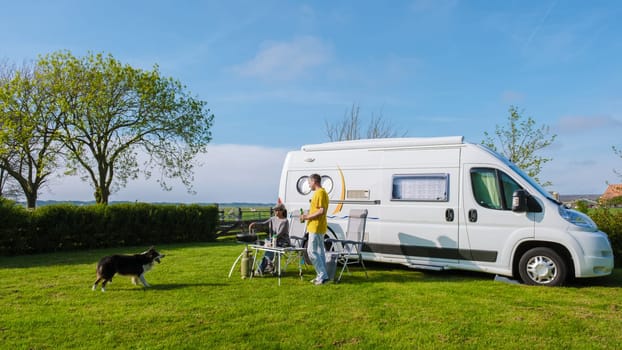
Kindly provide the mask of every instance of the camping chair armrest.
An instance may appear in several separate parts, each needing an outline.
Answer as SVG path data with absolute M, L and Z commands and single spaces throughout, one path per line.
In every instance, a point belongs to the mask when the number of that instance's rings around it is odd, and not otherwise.
M 290 240 L 300 241 L 303 242 L 307 240 L 303 237 L 295 236 L 289 236 L 290 238 Z
M 290 241 L 292 244 L 292 246 L 299 247 L 303 247 L 306 240 L 306 238 L 297 236 L 289 236 L 290 240 Z
M 344 253 L 349 254 L 351 253 L 349 252 L 345 252 L 342 250 L 348 250 L 358 246 L 361 242 L 349 240 L 335 239 L 330 238 L 325 240 L 326 242 L 330 242 L 331 243 L 331 247 L 329 251 L 330 253 L 335 254 L 343 255 Z M 336 247 L 336 243 L 340 244 L 342 248 L 343 249 L 337 249 Z

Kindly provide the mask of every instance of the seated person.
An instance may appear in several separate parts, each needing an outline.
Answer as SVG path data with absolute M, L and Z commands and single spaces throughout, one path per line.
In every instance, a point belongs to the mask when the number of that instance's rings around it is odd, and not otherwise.
M 290 246 L 289 229 L 289 223 L 287 217 L 287 212 L 283 204 L 278 204 L 273 208 L 275 215 L 262 222 L 254 222 L 249 225 L 249 233 L 255 224 L 268 224 L 268 238 L 272 237 L 276 234 L 277 238 L 277 247 L 285 247 Z M 272 260 L 274 259 L 274 252 L 266 251 L 258 269 L 257 273 L 261 274 L 265 272 L 269 273 L 273 272 Z

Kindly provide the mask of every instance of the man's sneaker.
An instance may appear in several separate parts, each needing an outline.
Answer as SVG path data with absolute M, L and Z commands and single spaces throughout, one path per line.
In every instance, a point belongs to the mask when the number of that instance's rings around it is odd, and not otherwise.
M 330 280 L 326 279 L 324 280 L 316 280 L 314 283 L 314 285 L 321 285 L 325 284 Z
M 314 285 L 317 280 L 318 279 L 314 278 L 312 279 L 308 282 L 314 283 Z

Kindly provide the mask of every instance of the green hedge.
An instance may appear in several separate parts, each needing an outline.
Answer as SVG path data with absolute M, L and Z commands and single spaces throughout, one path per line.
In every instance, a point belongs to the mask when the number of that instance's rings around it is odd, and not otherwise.
M 191 205 L 157 205 L 140 203 L 132 204 L 114 204 L 106 206 L 96 205 L 83 206 L 69 205 L 54 205 L 28 210 L 10 201 L 0 198 L 0 255 L 9 255 L 69 250 L 113 247 L 132 245 L 152 245 L 166 243 L 177 243 L 216 240 L 215 230 L 218 223 L 218 208 L 215 204 L 211 206 Z
M 204 241 L 215 241 L 215 230 L 219 219 L 217 206 L 185 205 L 155 205 L 146 203 L 79 206 L 73 205 L 54 205 L 42 207 L 35 210 L 28 210 L 12 201 L 0 197 L 0 255 L 9 255 L 69 250 L 113 247 L 131 245 L 148 245 Z M 607 233 L 613 247 L 616 267 L 622 267 L 622 210 L 599 208 L 590 210 L 589 214 L 601 230 Z
M 616 267 L 622 267 L 622 210 L 618 209 L 598 208 L 589 211 L 589 215 L 599 228 L 599 229 L 608 234 L 614 253 Z

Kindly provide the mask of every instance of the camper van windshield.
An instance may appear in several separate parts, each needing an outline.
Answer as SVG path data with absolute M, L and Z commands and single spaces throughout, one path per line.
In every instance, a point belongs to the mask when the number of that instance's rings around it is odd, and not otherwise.
M 552 197 L 543 187 L 526 174 L 519 167 L 514 164 L 510 162 L 508 162 L 509 166 L 526 181 L 542 195 L 547 198 L 554 202 L 558 203 L 558 201 L 553 198 Z

